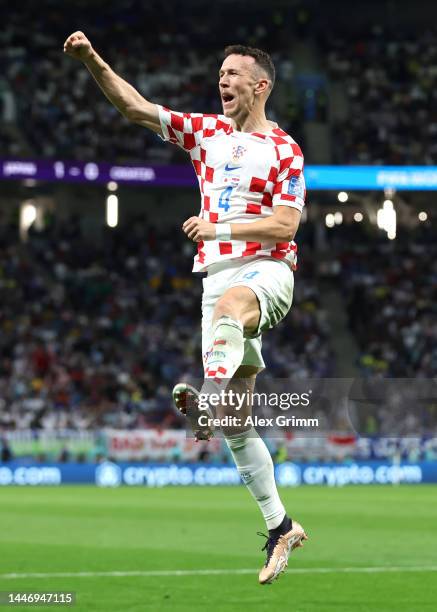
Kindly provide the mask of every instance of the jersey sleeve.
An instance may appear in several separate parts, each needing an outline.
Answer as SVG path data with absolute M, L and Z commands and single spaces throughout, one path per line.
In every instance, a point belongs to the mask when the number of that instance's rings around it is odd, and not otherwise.
M 272 205 L 283 205 L 295 208 L 302 212 L 305 201 L 306 192 L 305 181 L 303 173 L 304 159 L 299 146 L 295 143 L 291 144 L 283 145 L 278 146 L 279 164 L 279 170 L 276 182 L 273 189 Z
M 158 108 L 163 140 L 176 144 L 188 152 L 196 147 L 200 146 L 204 138 L 213 136 L 219 129 L 228 129 L 229 127 L 222 119 L 219 115 L 213 115 L 197 113 L 185 113 L 173 111 L 163 106 L 158 105 Z

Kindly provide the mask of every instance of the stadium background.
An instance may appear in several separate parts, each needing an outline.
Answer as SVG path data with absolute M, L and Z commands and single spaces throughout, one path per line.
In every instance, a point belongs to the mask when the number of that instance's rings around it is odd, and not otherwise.
M 437 70 L 436 8 L 425 2 L 366 2 L 354 7 L 344 2 L 187 2 L 64 2 L 44 0 L 12 6 L 1 1 L 0 90 L 0 472 L 5 552 L 0 580 L 8 588 L 53 588 L 53 573 L 64 572 L 84 609 L 191 609 L 209 602 L 213 610 L 235 610 L 245 600 L 261 611 L 296 587 L 287 577 L 271 600 L 255 597 L 244 568 L 257 566 L 259 556 L 247 531 L 246 516 L 256 530 L 259 520 L 239 480 L 221 441 L 197 445 L 185 435 L 183 420 L 172 409 L 169 392 L 177 380 L 200 378 L 200 281 L 191 274 L 193 247 L 179 229 L 184 219 L 197 212 L 199 200 L 194 175 L 183 152 L 122 118 L 107 102 L 83 66 L 62 54 L 62 43 L 73 30 L 83 30 L 108 63 L 150 100 L 183 111 L 220 112 L 216 77 L 223 47 L 237 41 L 267 49 L 276 63 L 277 81 L 268 114 L 296 139 L 305 153 L 308 198 L 298 235 L 299 257 L 294 304 L 284 323 L 264 336 L 263 351 L 268 368 L 263 376 L 272 380 L 361 379 L 431 380 L 437 373 L 436 308 Z M 423 484 L 437 482 L 435 399 L 423 410 L 414 405 L 394 414 L 380 406 L 366 414 L 357 433 L 334 427 L 315 439 L 296 432 L 268 440 L 285 500 L 320 533 L 302 558 L 297 610 L 366 609 L 432 610 L 433 592 L 422 593 L 432 562 L 434 487 Z M 94 576 L 83 586 L 77 572 L 139 571 L 139 575 L 120 577 L 121 595 Z M 409 532 L 417 543 L 414 555 L 401 537 L 405 524 L 420 507 L 422 524 Z M 242 533 L 242 553 L 232 557 L 216 543 L 228 542 L 232 530 Z M 229 602 L 222 602 L 219 593 L 233 564 L 239 568 Z M 212 570 L 201 578 L 212 598 L 194 596 L 201 566 Z M 370 573 L 376 587 L 372 599 L 361 596 Z M 377 521 L 382 551 L 368 542 Z M 198 523 L 208 531 L 213 554 L 198 535 Z M 99 484 L 104 489 L 56 487 L 69 483 Z M 340 559 L 327 552 L 337 536 Z M 193 571 L 182 586 L 178 570 Z M 311 586 L 315 597 L 305 604 L 305 590 Z M 355 567 L 345 585 L 341 573 Z M 396 487 L 363 487 L 378 482 Z M 26 574 L 43 573 L 36 583 Z M 173 592 L 186 599 L 172 601 Z

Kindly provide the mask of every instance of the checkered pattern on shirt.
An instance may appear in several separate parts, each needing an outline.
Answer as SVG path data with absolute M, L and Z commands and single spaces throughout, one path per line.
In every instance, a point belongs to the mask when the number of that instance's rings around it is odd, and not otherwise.
M 303 176 L 303 156 L 299 147 L 291 137 L 278 127 L 268 134 L 262 133 L 243 134 L 234 130 L 230 120 L 220 115 L 175 112 L 160 106 L 159 110 L 162 133 L 164 139 L 180 146 L 189 153 L 198 179 L 202 201 L 200 216 L 211 223 L 238 223 L 258 220 L 273 215 L 273 206 L 280 204 L 290 206 L 302 211 L 305 197 L 305 186 Z M 236 240 L 223 242 L 213 240 L 198 243 L 198 252 L 193 266 L 193 271 L 203 271 L 210 264 L 225 260 L 256 255 L 284 259 L 295 268 L 297 247 L 294 241 L 279 243 L 264 243 Z M 220 208 L 220 196 L 229 184 L 224 180 L 226 166 L 230 161 L 231 144 L 250 148 L 254 154 L 249 162 L 243 164 L 241 180 L 232 193 L 227 212 Z

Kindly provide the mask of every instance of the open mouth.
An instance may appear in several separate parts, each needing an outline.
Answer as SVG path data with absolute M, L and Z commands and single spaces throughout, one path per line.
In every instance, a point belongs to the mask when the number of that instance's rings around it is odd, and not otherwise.
M 224 93 L 223 95 L 222 93 L 222 100 L 224 105 L 226 105 L 230 103 L 234 100 L 234 96 L 233 95 L 228 93 Z

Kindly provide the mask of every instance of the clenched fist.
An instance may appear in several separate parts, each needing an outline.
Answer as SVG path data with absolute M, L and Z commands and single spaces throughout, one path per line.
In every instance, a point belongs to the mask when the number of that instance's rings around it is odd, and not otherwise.
M 185 233 L 191 240 L 195 242 L 199 242 L 203 240 L 214 240 L 216 235 L 216 229 L 214 224 L 206 221 L 198 217 L 194 216 L 185 221 L 182 228 Z
M 82 31 L 76 31 L 67 38 L 64 44 L 64 52 L 72 57 L 81 61 L 86 61 L 92 55 L 93 51 L 92 45 Z

